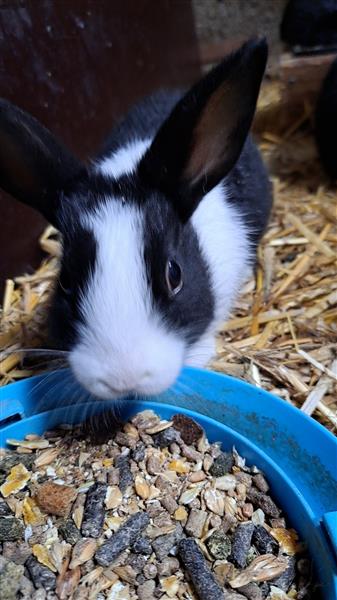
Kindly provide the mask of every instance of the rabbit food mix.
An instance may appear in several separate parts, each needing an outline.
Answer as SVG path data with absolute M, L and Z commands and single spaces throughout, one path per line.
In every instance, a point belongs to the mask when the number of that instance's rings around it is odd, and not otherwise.
M 179 413 L 169 421 L 163 420 L 154 412 L 147 410 L 137 414 L 127 423 L 116 427 L 108 415 L 90 420 L 90 426 L 63 426 L 42 436 L 28 435 L 24 441 L 7 440 L 13 450 L 3 451 L 0 469 L 0 542 L 2 549 L 0 560 L 0 583 L 3 600 L 21 599 L 126 600 L 178 599 L 183 600 L 306 600 L 318 598 L 318 590 L 312 579 L 311 563 L 296 532 L 289 527 L 281 510 L 270 496 L 268 481 L 256 466 L 248 466 L 235 449 L 223 451 L 220 443 L 209 443 L 201 425 Z M 102 440 L 104 426 L 111 433 Z

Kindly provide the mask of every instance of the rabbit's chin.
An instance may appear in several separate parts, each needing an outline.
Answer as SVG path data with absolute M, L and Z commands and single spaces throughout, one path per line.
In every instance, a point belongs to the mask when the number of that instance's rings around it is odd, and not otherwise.
M 146 348 L 141 348 L 137 351 L 130 351 L 129 355 L 125 355 L 124 360 L 116 353 L 106 353 L 104 357 L 97 352 L 95 356 L 83 346 L 79 345 L 70 353 L 69 362 L 75 377 L 81 385 L 94 396 L 101 399 L 115 399 L 130 396 L 151 396 L 159 394 L 167 390 L 177 379 L 184 363 L 185 344 L 174 336 L 166 339 L 166 343 L 156 347 L 156 351 L 147 355 Z

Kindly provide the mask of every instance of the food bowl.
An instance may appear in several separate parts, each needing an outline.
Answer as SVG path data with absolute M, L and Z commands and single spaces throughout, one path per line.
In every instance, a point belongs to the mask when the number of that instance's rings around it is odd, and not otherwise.
M 179 410 L 198 421 L 204 428 L 210 441 L 221 441 L 225 450 L 235 446 L 240 454 L 247 459 L 248 464 L 254 464 L 264 472 L 271 486 L 271 493 L 286 514 L 289 522 L 306 542 L 314 562 L 324 600 L 337 600 L 337 439 L 321 425 L 282 400 L 253 386 L 230 377 L 202 370 L 189 368 L 184 370 L 178 381 L 170 390 L 150 400 L 129 398 L 119 404 L 118 414 L 126 418 L 139 411 L 150 408 L 154 410 L 163 418 L 168 418 Z M 89 415 L 97 414 L 108 409 L 111 403 L 96 400 L 82 392 L 68 371 L 63 370 L 20 381 L 0 389 L 0 446 L 5 447 L 7 438 L 21 438 L 30 433 L 41 434 L 61 423 L 80 423 Z

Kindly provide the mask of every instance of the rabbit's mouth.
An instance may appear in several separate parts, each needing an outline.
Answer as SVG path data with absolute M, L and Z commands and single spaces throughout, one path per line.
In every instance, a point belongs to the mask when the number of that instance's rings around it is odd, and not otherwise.
M 107 352 L 97 346 L 94 350 L 83 343 L 78 343 L 69 355 L 69 363 L 76 378 L 83 387 L 96 397 L 103 399 L 116 399 L 128 396 L 140 396 L 145 397 L 160 394 L 173 385 L 179 375 L 184 363 L 185 351 L 185 343 L 174 334 L 163 336 L 159 343 L 154 344 L 152 340 L 147 340 L 148 343 L 130 344 L 126 352 L 116 351 Z

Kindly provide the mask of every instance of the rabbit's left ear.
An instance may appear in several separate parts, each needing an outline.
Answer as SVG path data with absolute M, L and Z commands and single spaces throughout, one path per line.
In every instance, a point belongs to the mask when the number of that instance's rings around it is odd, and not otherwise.
M 182 220 L 186 221 L 194 211 L 202 197 L 220 182 L 230 171 L 238 159 L 252 123 L 261 82 L 266 65 L 268 50 L 266 40 L 254 40 L 245 44 L 236 52 L 227 57 L 222 63 L 209 73 L 184 96 L 161 127 L 149 149 L 140 163 L 139 170 L 140 177 L 148 184 L 158 188 L 171 198 Z
M 34 118 L 6 100 L 0 98 L 0 187 L 22 202 L 37 210 L 49 221 L 57 226 L 57 215 L 65 188 L 85 171 L 84 166 L 41 124 Z

